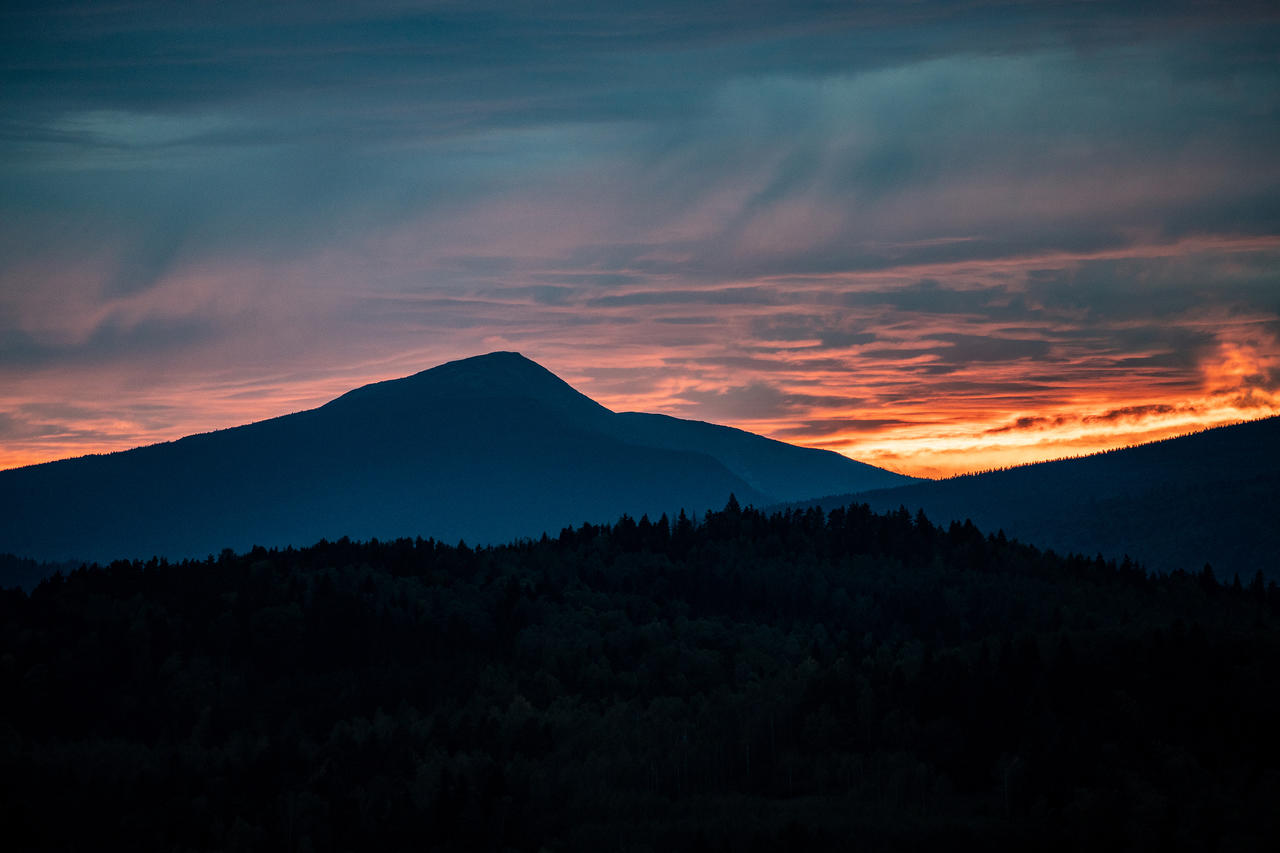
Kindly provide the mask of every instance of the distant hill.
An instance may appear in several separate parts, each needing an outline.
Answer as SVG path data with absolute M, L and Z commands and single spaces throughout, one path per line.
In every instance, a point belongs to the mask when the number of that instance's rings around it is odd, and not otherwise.
M 858 494 L 826 498 L 816 502 L 829 508 L 855 500 L 879 509 L 922 509 L 935 522 L 970 519 L 985 530 L 1004 529 L 1008 534 L 1043 547 L 1113 557 L 1128 555 L 1154 570 L 1199 569 L 1208 561 L 1222 577 L 1238 573 L 1246 582 L 1258 569 L 1274 579 L 1280 576 L 1280 417 L 1273 417 L 1105 453 Z
M 372 384 L 350 392 L 317 409 L 129 451 L 61 461 L 0 472 L 0 552 L 44 560 L 204 556 L 228 548 L 310 543 L 323 539 L 426 535 L 446 541 L 501 542 L 591 520 L 720 507 L 732 492 L 746 505 L 799 500 L 837 491 L 853 492 L 910 482 L 907 478 L 824 451 L 800 448 L 725 427 L 652 415 L 615 413 L 594 402 L 539 365 L 515 353 L 501 352 L 448 363 L 406 378 Z

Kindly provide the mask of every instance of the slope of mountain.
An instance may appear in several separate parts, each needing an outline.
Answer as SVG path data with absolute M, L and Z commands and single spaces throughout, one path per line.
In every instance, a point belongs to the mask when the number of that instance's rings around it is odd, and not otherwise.
M 447 541 L 498 542 L 619 515 L 719 508 L 732 492 L 744 503 L 762 504 L 843 490 L 858 491 L 908 479 L 822 451 L 805 449 L 706 424 L 613 413 L 517 353 L 493 353 L 440 366 L 412 376 L 358 388 L 318 408 L 257 423 L 114 454 L 84 457 L 0 472 L 0 551 L 45 560 L 104 560 L 124 556 L 203 556 L 225 548 L 310 543 L 324 537 L 432 536 Z
M 648 413 L 620 413 L 614 421 L 613 434 L 631 443 L 670 449 L 692 450 L 714 456 L 757 491 L 794 501 L 847 489 L 842 483 L 854 482 L 856 491 L 896 487 L 916 480 L 850 459 L 832 451 L 814 449 L 798 455 L 794 446 L 730 427 Z
M 935 522 L 970 519 L 982 529 L 1003 529 L 1007 534 L 1043 547 L 1113 557 L 1128 555 L 1155 570 L 1198 570 L 1207 562 L 1228 579 L 1236 572 L 1246 581 L 1258 571 L 1280 580 L 1280 417 L 1273 417 L 1105 453 L 870 492 L 826 498 L 819 502 L 828 508 L 855 500 L 881 510 L 898 508 L 921 509 Z

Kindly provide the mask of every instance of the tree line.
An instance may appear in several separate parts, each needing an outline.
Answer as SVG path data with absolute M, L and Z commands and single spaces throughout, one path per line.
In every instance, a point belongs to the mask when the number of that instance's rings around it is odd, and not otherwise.
M 173 563 L 157 559 L 87 566 L 0 599 L 0 810 L 11 849 L 71 849 L 119 842 L 178 850 L 596 850 L 909 849 L 982 845 L 986 849 L 1268 850 L 1280 832 L 1274 805 L 1280 795 L 1279 590 L 1261 577 L 1218 579 L 1210 568 L 1155 576 L 1128 560 L 1053 554 L 959 522 L 942 527 L 904 510 L 878 515 L 864 505 L 767 513 L 731 502 L 720 512 L 583 525 L 535 540 L 478 548 L 423 539 L 328 542 Z

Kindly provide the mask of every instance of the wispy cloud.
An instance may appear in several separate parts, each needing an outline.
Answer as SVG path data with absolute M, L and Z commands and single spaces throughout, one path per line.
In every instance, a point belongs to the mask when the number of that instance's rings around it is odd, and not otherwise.
M 495 348 L 521 349 L 615 409 L 645 409 L 726 422 L 915 472 L 941 473 L 1092 449 L 1279 410 L 1280 341 L 1280 21 L 1272 4 L 1168 4 L 1156 15 L 1147 4 L 987 3 L 754 4 L 752 11 L 648 2 L 609 12 L 573 4 L 376 4 L 130 5 L 47 3 L 7 7 L 0 25 L 0 466 L 129 446 L 315 405 L 351 386 Z

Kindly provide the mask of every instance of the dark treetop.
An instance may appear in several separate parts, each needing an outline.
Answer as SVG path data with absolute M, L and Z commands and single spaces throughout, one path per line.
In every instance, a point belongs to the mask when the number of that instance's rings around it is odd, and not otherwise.
M 481 550 L 422 540 L 323 543 L 306 549 L 264 550 L 185 564 L 117 562 L 0 595 L 0 816 L 9 849 L 89 849 L 125 843 L 141 849 L 406 850 L 1274 850 L 1280 793 L 1280 631 L 1280 592 L 1257 577 L 1223 583 L 1207 571 L 1150 576 L 1131 564 L 1052 555 L 958 523 L 939 528 L 904 511 L 877 516 L 864 506 L 767 515 L 732 504 L 695 524 L 685 517 L 566 528 L 558 537 Z
M 904 506 L 943 521 L 971 519 L 986 529 L 999 529 L 1043 547 L 1121 558 L 1127 554 L 1160 572 L 1210 562 L 1220 573 L 1250 576 L 1259 569 L 1270 578 L 1280 578 L 1280 448 L 1280 416 L 1070 460 L 1054 461 L 859 494 L 857 498 L 882 511 Z M 846 504 L 852 496 L 846 495 L 819 501 L 827 508 Z

